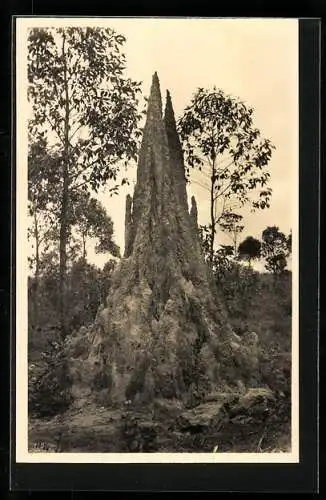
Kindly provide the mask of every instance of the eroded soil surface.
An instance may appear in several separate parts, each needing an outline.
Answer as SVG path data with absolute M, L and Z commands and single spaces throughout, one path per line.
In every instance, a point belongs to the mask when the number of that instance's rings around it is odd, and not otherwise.
M 87 403 L 78 408 L 73 408 L 64 414 L 47 420 L 29 419 L 29 452 L 72 452 L 76 453 L 115 452 L 214 452 L 284 452 L 290 452 L 290 420 L 285 411 L 272 411 L 271 401 L 265 396 L 265 402 L 260 399 L 258 403 L 253 401 L 256 395 L 250 399 L 243 397 L 238 403 L 227 406 L 219 401 L 210 401 L 190 409 L 182 408 L 178 402 L 170 401 L 157 401 L 155 405 L 139 407 L 126 406 L 125 408 L 106 408 Z

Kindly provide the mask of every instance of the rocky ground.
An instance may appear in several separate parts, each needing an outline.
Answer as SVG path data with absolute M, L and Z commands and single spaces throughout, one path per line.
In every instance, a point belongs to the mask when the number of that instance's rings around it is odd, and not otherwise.
M 282 395 L 275 396 L 269 389 L 251 389 L 242 395 L 229 393 L 212 395 L 204 402 L 192 408 L 186 408 L 177 400 L 155 400 L 153 404 L 145 407 L 126 404 L 124 408 L 110 408 L 100 407 L 90 402 L 72 408 L 64 414 L 47 420 L 31 419 L 29 425 L 29 446 L 31 452 L 72 452 L 76 453 L 109 452 L 263 452 L 290 452 L 290 427 L 289 404 Z

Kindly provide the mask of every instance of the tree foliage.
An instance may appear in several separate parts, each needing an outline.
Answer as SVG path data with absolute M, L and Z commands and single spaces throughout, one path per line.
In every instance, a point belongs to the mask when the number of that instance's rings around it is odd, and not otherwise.
M 273 146 L 270 140 L 262 137 L 260 131 L 254 126 L 253 117 L 253 108 L 247 106 L 240 100 L 227 95 L 221 90 L 214 87 L 213 90 L 198 88 L 178 123 L 178 129 L 181 139 L 186 162 L 188 176 L 191 168 L 197 168 L 205 173 L 209 182 L 210 200 L 210 230 L 212 235 L 210 245 L 211 258 L 213 257 L 216 228 L 225 212 L 234 212 L 234 204 L 249 205 L 254 209 L 263 209 L 269 207 L 270 199 L 272 190 L 268 185 L 270 174 L 267 167 L 272 155 Z
M 51 153 L 46 140 L 40 137 L 35 142 L 30 136 L 28 156 L 28 214 L 31 218 L 32 223 L 29 229 L 28 237 L 34 239 L 35 251 L 35 257 L 36 275 L 41 255 L 49 250 L 49 242 L 59 237 L 59 229 L 58 222 L 59 212 L 57 186 L 59 179 L 58 168 L 59 160 L 57 155 Z
M 38 365 L 33 363 L 29 364 L 29 388 L 28 395 L 29 411 L 31 415 L 42 417 L 50 417 L 64 412 L 67 410 L 73 399 L 71 391 L 71 382 L 69 376 L 68 363 L 61 345 L 60 340 L 52 338 L 47 347 L 42 354 L 42 363 Z
M 290 229 L 290 232 L 287 238 L 287 242 L 286 243 L 288 256 L 290 256 L 292 253 L 292 232 Z
M 66 294 L 66 299 L 69 306 L 69 314 L 67 318 L 67 334 L 83 325 L 86 325 L 94 321 L 98 308 L 105 300 L 110 291 L 111 281 L 111 276 L 116 264 L 114 260 L 109 260 L 102 270 L 87 262 L 81 257 L 71 264 L 67 272 L 66 283 L 67 287 Z M 57 331 L 60 327 L 59 314 L 60 310 L 58 282 L 59 278 L 59 264 L 57 255 L 46 254 L 42 260 L 42 272 L 39 277 L 38 288 L 38 322 L 36 326 L 34 303 L 36 299 L 35 292 L 35 277 L 29 277 L 29 336 L 32 346 L 36 345 L 36 352 L 43 351 L 52 337 L 52 328 Z
M 82 257 L 86 260 L 86 241 L 90 238 L 95 238 L 97 241 L 95 248 L 96 253 L 108 253 L 115 257 L 120 257 L 120 249 L 113 240 L 113 221 L 107 214 L 106 210 L 98 200 L 90 196 L 90 193 L 78 192 L 74 194 L 72 201 L 73 201 L 71 217 L 71 224 L 80 236 L 82 244 Z
M 32 29 L 29 34 L 28 43 L 28 95 L 32 106 L 33 116 L 31 122 L 31 128 L 36 137 L 51 138 L 61 155 L 61 163 L 69 159 L 69 184 L 76 189 L 79 183 L 87 181 L 84 185 L 87 190 L 89 182 L 94 190 L 109 179 L 116 179 L 119 168 L 118 163 L 122 158 L 129 160 L 136 158 L 139 131 L 137 127 L 140 116 L 137 111 L 138 100 L 137 95 L 140 91 L 140 83 L 125 77 L 125 55 L 120 51 L 126 39 L 109 28 L 89 28 L 74 27 L 53 29 Z M 64 153 L 68 153 L 68 158 L 64 158 Z
M 30 144 L 28 185 L 29 185 L 29 206 L 30 224 L 28 235 L 33 251 L 30 258 L 30 266 L 34 271 L 30 285 L 33 291 L 30 297 L 33 310 L 31 328 L 35 330 L 42 322 L 42 310 L 39 317 L 39 306 L 44 300 L 39 297 L 39 293 L 43 293 L 50 300 L 49 309 L 54 308 L 58 316 L 59 259 L 60 198 L 58 199 L 55 187 L 57 161 L 55 156 L 47 152 L 45 140 Z M 91 238 L 96 240 L 95 251 L 103 253 L 107 253 L 116 257 L 120 257 L 120 250 L 113 239 L 113 223 L 101 203 L 86 192 L 78 190 L 71 193 L 68 215 L 69 229 L 67 236 L 67 279 L 66 302 L 71 305 L 74 300 L 74 296 L 70 297 L 71 281 L 71 274 L 82 261 L 85 267 L 84 272 L 89 271 L 86 262 L 86 242 Z M 81 306 L 87 310 L 91 305 L 87 304 L 85 299 Z M 71 319 L 67 318 L 67 332 Z M 73 289 L 78 290 L 78 286 L 76 282 Z M 99 278 L 95 274 L 93 277 L 95 281 Z M 92 288 L 88 282 L 84 284 Z M 83 287 L 82 280 L 79 287 Z
M 238 251 L 239 258 L 248 261 L 249 266 L 251 266 L 252 261 L 255 260 L 259 259 L 261 254 L 261 243 L 258 239 L 251 237 L 253 236 L 249 236 L 239 244 Z
M 287 259 L 290 255 L 292 250 L 292 236 L 291 232 L 287 237 L 283 232 L 281 232 L 277 226 L 269 226 L 262 232 L 262 255 L 265 260 L 265 269 L 275 274 L 279 274 L 283 273 L 287 265 Z
M 235 257 L 237 253 L 237 245 L 238 237 L 244 229 L 244 225 L 240 223 L 244 220 L 242 215 L 231 212 L 224 212 L 221 217 L 219 224 L 223 232 L 227 233 L 231 238 L 233 246 L 233 253 Z
M 71 205 L 75 193 L 81 190 L 88 193 L 91 189 L 96 190 L 103 184 L 110 180 L 116 181 L 121 161 L 128 162 L 136 157 L 139 138 L 141 134 L 137 124 L 141 117 L 138 111 L 138 95 L 140 91 L 140 83 L 124 76 L 125 68 L 125 57 L 121 50 L 126 38 L 109 28 L 70 27 L 53 29 L 30 29 L 28 39 L 28 96 L 32 111 L 32 117 L 29 123 L 30 141 L 34 144 L 42 146 L 36 161 L 43 163 L 35 171 L 40 173 L 32 179 L 40 178 L 39 186 L 45 198 L 54 191 L 57 200 L 59 227 L 59 250 L 60 272 L 59 285 L 60 289 L 62 334 L 65 335 L 65 281 L 67 262 L 67 248 L 71 227 L 69 216 L 72 211 Z M 110 188 L 110 193 L 116 193 L 119 188 L 117 184 Z M 55 162 L 48 162 L 49 148 Z

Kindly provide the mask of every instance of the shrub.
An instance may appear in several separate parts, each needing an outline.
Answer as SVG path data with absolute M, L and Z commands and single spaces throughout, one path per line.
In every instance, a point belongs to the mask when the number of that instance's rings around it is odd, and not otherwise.
M 158 447 L 157 439 L 159 432 L 161 429 L 160 425 L 150 420 L 149 421 L 145 419 L 144 415 L 140 414 L 136 414 L 127 409 L 122 415 L 120 427 L 120 437 L 125 449 L 130 452 L 152 452 L 157 451 Z
M 92 382 L 92 386 L 95 391 L 101 391 L 106 390 L 110 391 L 112 387 L 112 377 L 111 372 L 107 369 L 106 371 L 102 368 L 100 368 L 98 372 L 95 374 Z
M 42 361 L 37 364 L 29 364 L 29 390 L 28 394 L 29 408 L 30 415 L 41 417 L 50 417 L 63 412 L 68 408 L 72 401 L 71 384 L 66 357 L 61 343 L 52 340 L 49 344 L 48 348 L 42 354 Z
M 260 356 L 261 376 L 263 383 L 269 386 L 275 393 L 283 393 L 286 397 L 290 397 L 291 389 L 291 353 L 272 353 L 269 351 L 263 351 Z

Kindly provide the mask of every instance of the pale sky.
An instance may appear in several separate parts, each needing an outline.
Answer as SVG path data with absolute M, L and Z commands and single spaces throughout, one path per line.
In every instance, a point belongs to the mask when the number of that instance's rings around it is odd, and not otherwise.
M 298 180 L 298 20 L 200 19 L 113 19 L 108 21 L 108 25 L 116 29 L 127 37 L 125 48 L 128 72 L 132 78 L 142 81 L 144 94 L 148 96 L 153 72 L 157 70 L 160 81 L 163 100 L 167 88 L 171 92 L 176 118 L 180 116 L 197 87 L 211 88 L 215 85 L 227 93 L 239 97 L 254 108 L 254 121 L 264 137 L 270 138 L 276 147 L 269 165 L 273 194 L 270 209 L 251 213 L 247 210 L 243 211 L 245 229 L 240 239 L 250 235 L 260 238 L 264 228 L 269 225 L 278 225 L 283 232 L 288 233 L 293 226 L 292 219 L 298 215 L 295 203 L 294 187 Z M 124 249 L 124 205 L 127 192 L 132 193 L 132 186 L 120 189 L 120 195 L 110 199 L 106 193 L 99 197 L 114 220 L 116 242 Z M 193 183 L 188 189 L 189 196 L 195 195 L 199 210 L 199 223 L 209 223 L 209 196 L 207 190 Z M 98 263 L 106 259 L 103 255 L 94 257 Z M 129 169 L 129 177 L 135 176 L 135 170 Z M 230 241 L 220 233 L 224 243 Z M 200 179 L 200 174 L 195 174 L 193 178 Z
M 148 96 L 153 73 L 157 71 L 160 81 L 163 100 L 167 88 L 171 92 L 176 118 L 180 116 L 198 87 L 210 88 L 214 86 L 241 99 L 254 109 L 254 124 L 262 131 L 262 136 L 270 139 L 276 147 L 269 165 L 271 176 L 270 186 L 273 190 L 271 208 L 251 213 L 247 210 L 239 212 L 244 216 L 245 229 L 240 239 L 250 235 L 260 238 L 262 230 L 269 225 L 278 225 L 283 232 L 288 233 L 298 212 L 295 204 L 298 179 L 298 21 L 294 19 L 182 19 L 103 18 L 99 20 L 92 19 L 64 20 L 65 24 L 105 25 L 114 29 L 125 36 L 127 40 L 124 47 L 127 63 L 126 74 L 135 80 L 142 81 L 143 94 Z M 129 186 L 121 187 L 119 195 L 110 198 L 105 189 L 98 196 L 114 221 L 115 241 L 124 251 L 124 214 L 126 193 L 133 193 L 133 183 Z M 199 212 L 199 224 L 209 223 L 209 193 L 198 185 L 192 184 L 188 189 L 189 196 L 195 194 Z M 107 256 L 95 255 L 90 244 L 88 252 L 89 259 L 101 266 L 107 261 Z M 49 19 L 34 19 L 33 25 L 49 25 Z M 128 178 L 135 179 L 136 167 L 128 170 Z M 51 26 L 64 22 L 59 19 L 51 20 Z M 227 237 L 223 237 L 222 243 L 230 243 Z M 200 181 L 200 173 L 193 177 Z

